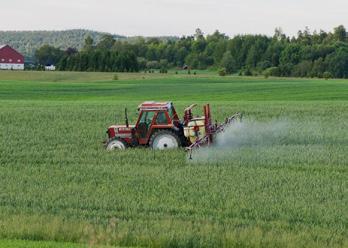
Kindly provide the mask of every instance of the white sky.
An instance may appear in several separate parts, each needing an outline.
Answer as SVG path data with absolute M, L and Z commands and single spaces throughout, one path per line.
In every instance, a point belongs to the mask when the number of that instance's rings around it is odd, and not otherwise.
M 245 33 L 262 34 L 273 34 L 275 27 L 281 27 L 286 34 L 295 35 L 299 29 L 303 30 L 306 25 L 311 29 L 330 31 L 333 27 L 343 24 L 348 28 L 348 0 L 207 0 L 6 0 L 2 0 L 0 7 L 0 30 L 58 30 L 80 28 L 102 31 L 129 36 L 138 35 L 150 36 L 169 35 L 188 35 L 193 34 L 196 28 L 200 27 L 204 33 L 208 34 L 218 30 L 229 35 Z

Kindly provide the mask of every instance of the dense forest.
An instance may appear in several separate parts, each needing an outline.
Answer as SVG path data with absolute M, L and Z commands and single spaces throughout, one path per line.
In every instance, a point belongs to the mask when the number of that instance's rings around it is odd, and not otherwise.
M 230 74 L 251 75 L 279 76 L 341 78 L 348 78 L 348 40 L 345 26 L 338 26 L 331 32 L 311 32 L 307 27 L 304 31 L 299 31 L 296 37 L 290 37 L 284 34 L 280 28 L 276 29 L 272 37 L 261 35 L 238 35 L 231 38 L 217 31 L 207 36 L 198 28 L 193 36 L 185 36 L 179 39 L 169 39 L 165 40 L 157 38 L 145 39 L 140 37 L 132 40 L 119 40 L 110 35 L 106 34 L 97 42 L 90 36 L 86 38 L 83 46 L 80 50 L 72 47 L 64 50 L 46 45 L 36 51 L 36 59 L 39 64 L 55 64 L 59 70 L 84 71 L 113 71 L 118 72 L 160 69 L 164 73 L 169 68 L 207 69 L 219 70 L 220 75 Z
M 107 33 L 103 33 L 94 31 L 79 29 L 73 29 L 75 30 L 55 31 L 0 31 L 0 44 L 9 44 L 17 50 L 21 52 L 26 58 L 30 60 L 34 55 L 35 51 L 42 46 L 46 44 L 62 49 L 66 49 L 72 47 L 81 50 L 84 43 L 84 39 L 89 36 L 93 38 L 97 42 L 99 42 L 102 36 Z M 113 35 L 114 39 L 125 38 L 125 36 Z

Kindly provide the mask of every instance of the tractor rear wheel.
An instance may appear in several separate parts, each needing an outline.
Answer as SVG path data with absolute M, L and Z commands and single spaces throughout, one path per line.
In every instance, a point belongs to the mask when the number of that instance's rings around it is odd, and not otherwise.
M 154 149 L 161 149 L 159 150 L 166 149 L 170 149 L 177 148 L 182 145 L 181 144 L 180 139 L 178 135 L 172 131 L 168 130 L 161 130 L 152 134 L 151 138 L 150 136 L 149 146 Z
M 108 142 L 106 149 L 110 151 L 113 150 L 119 149 L 120 150 L 125 150 L 127 147 L 127 145 L 123 140 L 119 139 L 115 138 L 117 139 L 114 139 Z

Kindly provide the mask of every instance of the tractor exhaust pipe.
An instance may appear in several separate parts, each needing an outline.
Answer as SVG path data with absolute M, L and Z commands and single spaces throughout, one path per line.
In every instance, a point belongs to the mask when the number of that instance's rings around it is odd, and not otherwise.
M 126 127 L 128 128 L 129 127 L 129 123 L 127 111 L 127 108 L 125 108 L 125 119 Z

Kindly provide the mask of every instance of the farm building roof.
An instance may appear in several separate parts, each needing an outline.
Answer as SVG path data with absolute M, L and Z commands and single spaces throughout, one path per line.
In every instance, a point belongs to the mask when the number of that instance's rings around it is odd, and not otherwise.
M 16 50 L 10 46 L 5 44 L 6 45 L 0 45 L 0 63 L 13 64 L 23 64 L 24 62 L 24 56 Z

